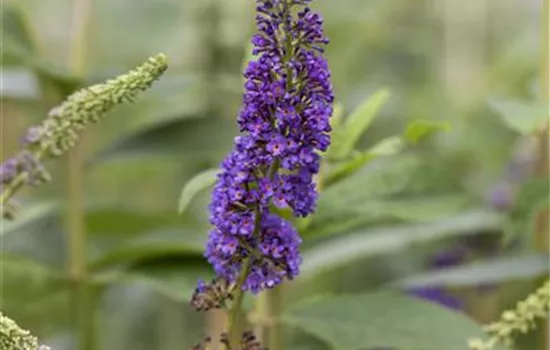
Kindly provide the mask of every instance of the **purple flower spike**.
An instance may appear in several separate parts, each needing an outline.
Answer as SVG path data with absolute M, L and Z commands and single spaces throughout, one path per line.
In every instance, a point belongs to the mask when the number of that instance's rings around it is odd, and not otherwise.
M 257 0 L 257 33 L 252 37 L 253 53 L 259 57 L 250 62 L 244 73 L 246 81 L 242 108 L 237 119 L 242 134 L 235 139 L 233 151 L 222 162 L 217 184 L 214 189 L 210 206 L 210 222 L 214 227 L 210 233 L 205 255 L 219 276 L 234 284 L 245 266 L 248 276 L 241 288 L 255 293 L 278 284 L 284 279 L 291 279 L 298 275 L 301 260 L 299 250 L 301 239 L 289 223 L 269 212 L 270 204 L 290 208 L 296 216 L 304 217 L 314 212 L 317 196 L 313 178 L 319 171 L 320 161 L 319 151 L 325 151 L 330 143 L 330 122 L 334 98 L 327 61 L 322 56 L 323 47 L 328 41 L 323 32 L 321 16 L 306 7 L 293 16 L 293 7 L 307 5 L 310 0 Z

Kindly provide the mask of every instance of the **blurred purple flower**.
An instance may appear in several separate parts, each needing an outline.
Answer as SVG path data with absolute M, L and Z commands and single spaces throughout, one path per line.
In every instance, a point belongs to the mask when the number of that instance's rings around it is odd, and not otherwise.
M 447 292 L 442 288 L 416 288 L 408 291 L 408 294 L 440 305 L 454 310 L 462 310 L 464 305 L 462 300 L 458 298 L 453 296 Z

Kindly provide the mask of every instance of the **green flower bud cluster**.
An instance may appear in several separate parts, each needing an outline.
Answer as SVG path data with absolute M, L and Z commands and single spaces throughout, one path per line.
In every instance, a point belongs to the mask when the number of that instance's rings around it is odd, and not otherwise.
M 498 344 L 504 344 L 510 347 L 514 342 L 514 336 L 518 333 L 527 333 L 536 328 L 536 321 L 540 319 L 548 319 L 550 310 L 550 280 L 523 300 L 517 303 L 516 307 L 512 310 L 507 310 L 502 313 L 500 320 L 486 326 L 485 331 L 489 336 L 488 340 L 474 339 L 469 340 L 469 348 L 472 350 L 491 350 Z
M 58 156 L 70 149 L 77 141 L 80 132 L 89 124 L 98 122 L 114 107 L 119 104 L 132 101 L 137 97 L 138 93 L 147 89 L 160 77 L 167 68 L 167 58 L 163 53 L 150 58 L 144 63 L 128 73 L 106 82 L 82 89 L 72 94 L 60 105 L 52 109 L 46 119 L 39 125 L 30 127 L 22 139 L 23 149 L 15 155 L 0 165 L 0 205 L 3 217 L 13 219 L 17 211 L 18 205 L 10 199 L 23 184 L 36 185 L 49 181 L 49 176 L 40 162 L 46 156 Z
M 47 151 L 54 156 L 58 156 L 72 147 L 78 139 L 78 133 L 84 129 L 88 124 L 99 122 L 104 115 L 116 105 L 134 100 L 138 93 L 149 88 L 155 80 L 160 77 L 167 67 L 166 55 L 160 54 L 153 57 L 132 71 L 109 81 L 79 90 L 68 97 L 60 106 L 53 108 L 41 126 L 29 129 L 26 138 L 27 143 L 37 145 L 39 149 Z
M 36 337 L 33 336 L 29 331 L 21 329 L 14 321 L 0 313 L 0 349 L 5 350 L 49 350 L 49 348 L 45 346 L 40 346 Z

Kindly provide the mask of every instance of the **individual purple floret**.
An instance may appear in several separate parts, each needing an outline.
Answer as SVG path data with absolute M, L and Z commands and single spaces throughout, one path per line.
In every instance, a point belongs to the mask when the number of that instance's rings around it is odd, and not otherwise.
M 26 177 L 25 181 L 30 185 L 37 185 L 49 181 L 49 175 L 44 167 L 31 152 L 24 150 L 18 153 L 13 157 L 8 159 L 0 165 L 0 184 L 5 185 L 10 184 L 16 177 L 22 173 L 26 173 Z
M 219 276 L 233 284 L 246 267 L 248 276 L 241 288 L 255 292 L 278 285 L 284 278 L 293 278 L 299 273 L 300 257 L 299 252 L 300 238 L 290 223 L 270 213 L 270 205 L 291 209 L 296 216 L 304 217 L 314 212 L 317 194 L 313 178 L 319 171 L 320 161 L 319 151 L 325 151 L 330 143 L 330 119 L 334 100 L 327 61 L 321 56 L 322 46 L 329 42 L 323 33 L 321 16 L 306 7 L 293 18 L 293 7 L 306 4 L 311 1 L 285 0 L 257 0 L 257 32 L 252 38 L 253 52 L 259 58 L 250 62 L 244 73 L 246 79 L 243 106 L 237 119 L 242 134 L 235 138 L 234 149 L 223 161 L 210 205 L 212 230 L 210 234 L 205 255 Z

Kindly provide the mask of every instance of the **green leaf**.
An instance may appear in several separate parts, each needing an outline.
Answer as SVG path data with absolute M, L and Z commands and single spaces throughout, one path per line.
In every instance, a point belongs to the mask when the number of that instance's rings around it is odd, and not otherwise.
M 464 315 L 425 301 L 392 292 L 379 292 L 367 294 L 323 297 L 308 301 L 290 308 L 282 316 L 282 322 L 287 325 L 301 329 L 328 343 L 335 350 L 389 348 L 395 349 L 436 350 L 465 350 L 468 339 L 472 337 L 485 337 L 481 328 L 477 323 Z
M 63 69 L 47 61 L 37 52 L 36 37 L 34 30 L 31 27 L 28 20 L 20 7 L 13 4 L 8 3 L 2 5 L 0 21 L 3 43 L 2 44 L 1 57 L 4 67 L 11 66 L 23 66 L 29 68 L 58 82 L 74 84 L 74 79 Z
M 1 68 L 0 73 L 2 77 L 2 84 L 0 87 L 0 98 L 7 99 L 21 99 L 36 100 L 39 96 L 39 88 L 37 80 L 30 70 L 15 68 Z
M 380 90 L 364 102 L 352 113 L 346 118 L 344 125 L 335 129 L 332 136 L 332 144 L 327 153 L 327 157 L 334 159 L 341 159 L 347 157 L 353 150 L 357 142 L 373 121 L 381 107 L 389 100 L 390 92 L 385 89 Z
M 131 264 L 142 259 L 151 259 L 166 255 L 191 256 L 199 256 L 203 252 L 207 231 L 199 222 L 190 217 L 179 217 L 171 211 L 146 211 L 107 205 L 100 205 L 93 208 L 88 209 L 85 219 L 86 230 L 88 237 L 88 261 L 92 269 L 96 271 L 122 264 Z
M 48 217 L 60 210 L 59 202 L 55 201 L 43 201 L 45 202 L 28 203 L 24 208 L 17 216 L 16 220 L 10 221 L 0 217 L 0 237 L 16 232 L 26 226 Z
M 448 132 L 450 129 L 450 125 L 446 123 L 437 123 L 424 120 L 415 120 L 409 124 L 405 132 L 405 138 L 409 143 L 413 144 L 417 144 L 420 139 L 440 130 Z
M 360 171 L 355 174 L 325 188 L 318 202 L 317 210 L 307 231 L 301 232 L 304 236 L 311 235 L 319 236 L 333 234 L 340 234 L 355 228 L 383 220 L 427 221 L 434 220 L 457 213 L 464 207 L 468 200 L 462 189 L 456 184 L 455 179 L 448 174 L 449 169 L 443 165 L 430 163 L 415 156 L 402 154 L 389 158 L 381 158 L 366 169 Z
M 350 160 L 341 162 L 341 164 L 337 164 L 336 168 L 328 174 L 324 182 L 325 186 L 329 186 L 334 183 L 339 181 L 353 174 L 371 161 L 380 156 L 386 156 L 395 154 L 401 151 L 404 147 L 404 142 L 399 136 L 393 136 L 395 137 L 390 137 L 381 141 L 366 151 L 357 154 Z
M 462 194 L 448 194 L 435 196 L 406 199 L 386 202 L 379 210 L 382 215 L 392 216 L 401 220 L 408 221 L 412 221 L 425 222 L 443 218 L 456 213 L 465 208 L 469 201 L 469 196 Z
M 36 52 L 33 35 L 27 19 L 19 7 L 9 3 L 2 5 L 2 10 L 0 16 L 1 30 L 3 39 L 2 48 L 2 53 L 3 65 L 20 65 L 31 58 Z
M 229 119 L 202 117 L 204 116 L 191 116 L 162 122 L 143 129 L 126 136 L 121 136 L 118 141 L 107 147 L 95 157 L 95 162 L 103 161 L 123 156 L 125 157 L 132 156 L 142 157 L 148 155 L 162 155 L 171 154 L 178 157 L 187 156 L 204 163 L 216 163 L 231 147 L 233 138 L 237 132 L 235 123 Z
M 178 210 L 179 214 L 183 213 L 191 202 L 194 197 L 199 193 L 207 189 L 215 184 L 217 177 L 218 172 L 219 174 L 219 169 L 212 169 L 204 171 L 198 174 L 189 181 L 184 187 L 181 193 L 178 206 Z
M 514 257 L 503 257 L 489 260 L 470 263 L 465 265 L 447 268 L 415 276 L 408 277 L 391 283 L 391 286 L 407 288 L 430 287 L 437 286 L 460 287 L 466 287 L 522 280 L 529 280 L 547 274 L 550 270 L 550 260 L 547 254 L 534 255 Z
M 62 270 L 58 270 L 32 259 L 18 255 L 3 252 L 0 256 L 1 274 L 1 284 L 0 303 L 3 312 L 13 317 L 37 334 L 54 331 L 62 322 L 66 321 L 67 311 L 67 292 L 71 284 Z
M 161 259 L 146 262 L 121 271 L 108 271 L 93 275 L 94 282 L 101 284 L 125 284 L 142 283 L 147 285 L 157 292 L 177 302 L 188 302 L 190 299 L 199 279 L 208 280 L 212 278 L 213 273 L 211 269 L 208 265 L 182 259 L 174 260 Z
M 159 228 L 149 233 L 141 234 L 139 236 L 117 245 L 107 248 L 99 249 L 90 259 L 90 267 L 96 271 L 121 264 L 130 263 L 141 260 L 155 258 L 170 255 L 193 256 L 199 256 L 203 253 L 206 240 L 206 233 L 199 230 L 189 229 L 181 229 Z
M 528 135 L 540 128 L 549 121 L 549 109 L 548 105 L 543 105 L 516 100 L 493 99 L 489 101 L 489 105 L 501 116 L 505 124 L 511 129 L 523 135 Z
M 461 214 L 445 219 L 423 224 L 403 225 L 375 228 L 355 234 L 342 236 L 315 245 L 303 252 L 303 263 L 301 269 L 301 281 L 317 276 L 327 270 L 338 268 L 369 257 L 391 254 L 396 254 L 417 244 L 422 244 L 453 237 L 477 235 L 479 232 L 496 231 L 501 227 L 504 219 L 495 213 L 482 210 L 478 210 Z
M 515 199 L 515 205 L 509 215 L 509 220 L 506 230 L 505 242 L 520 235 L 527 240 L 533 237 L 535 230 L 533 225 L 536 221 L 536 216 L 544 209 L 550 208 L 550 198 L 548 194 L 550 193 L 550 181 L 546 178 L 535 178 L 526 182 L 519 190 Z M 528 245 L 534 242 L 527 242 Z
M 254 45 L 251 43 L 253 42 L 248 42 L 246 46 L 244 58 L 241 67 L 241 72 L 244 72 L 249 62 L 256 59 L 258 57 L 255 55 L 253 55 L 253 51 Z

